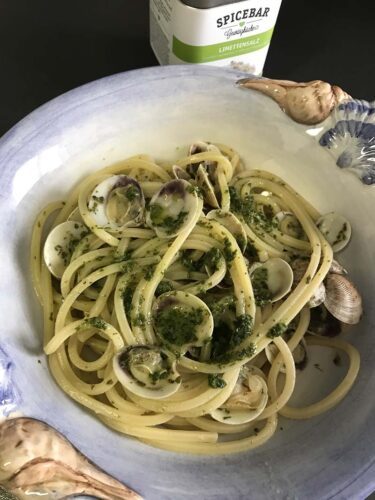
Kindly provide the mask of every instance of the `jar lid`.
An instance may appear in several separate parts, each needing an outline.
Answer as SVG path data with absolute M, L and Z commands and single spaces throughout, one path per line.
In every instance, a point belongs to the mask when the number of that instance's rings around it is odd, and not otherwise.
M 239 0 L 179 0 L 183 3 L 188 6 L 201 9 L 206 9 L 220 6 L 228 4 L 238 3 Z

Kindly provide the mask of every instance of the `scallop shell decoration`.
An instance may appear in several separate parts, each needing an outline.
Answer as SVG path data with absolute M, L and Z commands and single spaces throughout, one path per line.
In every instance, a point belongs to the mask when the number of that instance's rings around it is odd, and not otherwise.
M 357 175 L 364 184 L 370 185 L 375 183 L 375 101 L 371 102 L 360 100 L 349 100 L 338 105 L 332 114 L 332 122 L 330 128 L 323 133 L 319 140 L 319 144 L 327 149 L 336 160 L 336 165 L 342 169 L 346 169 Z
M 319 80 L 304 83 L 282 80 L 245 78 L 237 82 L 241 87 L 258 91 L 270 97 L 277 102 L 283 111 L 295 121 L 301 124 L 314 126 L 323 123 L 323 133 L 315 136 L 322 147 L 326 148 L 334 158 L 338 167 L 353 172 L 366 185 L 375 184 L 375 101 L 370 102 L 353 99 L 339 87 Z

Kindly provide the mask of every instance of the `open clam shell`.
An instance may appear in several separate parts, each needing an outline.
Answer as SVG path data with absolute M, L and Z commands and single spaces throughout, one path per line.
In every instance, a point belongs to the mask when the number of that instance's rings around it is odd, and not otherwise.
M 196 182 L 202 191 L 205 202 L 210 206 L 214 208 L 219 208 L 220 206 L 215 190 L 215 188 L 205 167 L 201 163 L 197 169 L 196 178 Z
M 234 214 L 230 212 L 226 212 L 219 209 L 209 211 L 206 216 L 209 219 L 214 219 L 225 227 L 235 238 L 240 247 L 242 252 L 244 252 L 247 244 L 247 237 L 246 232 L 243 226 L 238 218 Z
M 192 346 L 198 347 L 202 347 L 208 343 L 211 339 L 214 326 L 213 318 L 210 310 L 206 304 L 200 299 L 192 294 L 181 291 L 173 291 L 161 295 L 155 300 L 152 311 L 153 321 L 153 325 L 156 333 L 163 343 L 171 347 L 172 350 L 184 353 Z
M 268 399 L 268 388 L 262 372 L 254 366 L 250 365 L 245 365 L 241 370 L 238 380 L 230 396 L 223 405 L 211 412 L 210 414 L 213 419 L 223 423 L 233 425 L 247 423 L 257 418 L 263 411 L 266 406 Z
M 163 399 L 177 392 L 181 384 L 181 378 L 176 368 L 176 359 L 171 353 L 156 346 L 139 345 L 127 347 L 116 355 L 113 361 L 114 372 L 118 380 L 125 389 L 138 396 L 150 399 Z
M 138 181 L 125 175 L 115 175 L 106 179 L 96 186 L 88 201 L 88 208 L 91 213 L 91 217 L 99 228 L 104 228 L 115 233 L 120 232 L 127 227 L 136 227 L 142 224 L 143 220 L 145 205 L 145 200 L 142 190 Z
M 342 250 L 346 247 L 350 240 L 351 236 L 351 226 L 349 221 L 343 216 L 334 212 L 331 212 L 319 218 L 316 223 L 317 226 L 323 235 L 331 246 L 334 252 L 338 252 Z
M 303 369 L 306 365 L 308 357 L 307 354 L 307 345 L 306 340 L 302 339 L 295 348 L 292 353 L 295 365 L 297 369 Z M 272 364 L 279 352 L 278 349 L 274 343 L 270 343 L 265 349 L 265 354 L 270 364 Z M 285 373 L 285 365 L 283 364 L 280 369 L 280 373 Z
M 181 179 L 177 179 L 164 184 L 160 190 L 152 197 L 146 219 L 147 224 L 154 229 L 158 237 L 163 238 L 172 238 L 178 235 L 186 226 L 194 216 L 199 205 L 198 196 L 195 189 L 188 181 Z
M 293 281 L 293 271 L 289 264 L 281 258 L 272 258 L 263 263 L 257 262 L 250 267 L 250 276 L 253 286 L 255 297 L 259 305 L 269 302 L 275 302 L 279 300 L 289 293 L 292 287 Z
M 46 265 L 53 276 L 60 279 L 68 265 L 69 265 L 71 256 L 76 246 L 79 242 L 88 232 L 87 227 L 83 224 L 74 220 L 70 220 L 57 225 L 48 235 L 44 245 L 43 254 Z

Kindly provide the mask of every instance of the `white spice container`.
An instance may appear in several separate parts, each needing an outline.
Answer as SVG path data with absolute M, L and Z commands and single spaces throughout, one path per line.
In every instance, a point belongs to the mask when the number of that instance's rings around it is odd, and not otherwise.
M 229 0 L 150 0 L 150 35 L 151 45 L 160 64 L 183 64 L 190 63 L 228 66 L 258 75 L 262 72 L 280 6 L 282 0 L 243 0 L 239 1 Z

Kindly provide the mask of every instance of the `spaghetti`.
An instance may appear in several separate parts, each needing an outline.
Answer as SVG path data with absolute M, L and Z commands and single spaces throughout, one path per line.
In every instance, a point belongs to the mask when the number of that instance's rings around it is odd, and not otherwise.
M 329 315 L 324 300 L 315 301 L 332 270 L 333 254 L 330 230 L 319 230 L 320 214 L 285 182 L 269 172 L 245 169 L 237 153 L 224 145 L 197 143 L 190 148 L 189 155 L 173 164 L 158 164 L 145 155 L 133 157 L 89 175 L 71 193 L 65 202 L 51 203 L 40 212 L 34 225 L 31 247 L 31 271 L 36 292 L 43 308 L 44 324 L 44 348 L 52 374 L 59 386 L 72 398 L 93 412 L 109 427 L 157 447 L 180 452 L 207 454 L 233 453 L 255 448 L 271 438 L 276 431 L 278 415 L 298 419 L 310 418 L 331 408 L 347 394 L 356 379 L 360 362 L 357 350 L 345 341 L 315 335 L 310 315 L 319 310 L 322 325 Z M 287 404 L 294 390 L 297 369 L 305 362 L 307 345 L 319 345 L 344 351 L 349 357 L 349 371 L 338 387 L 322 400 L 304 408 L 293 408 Z M 343 227 L 333 232 L 342 240 L 347 236 Z

